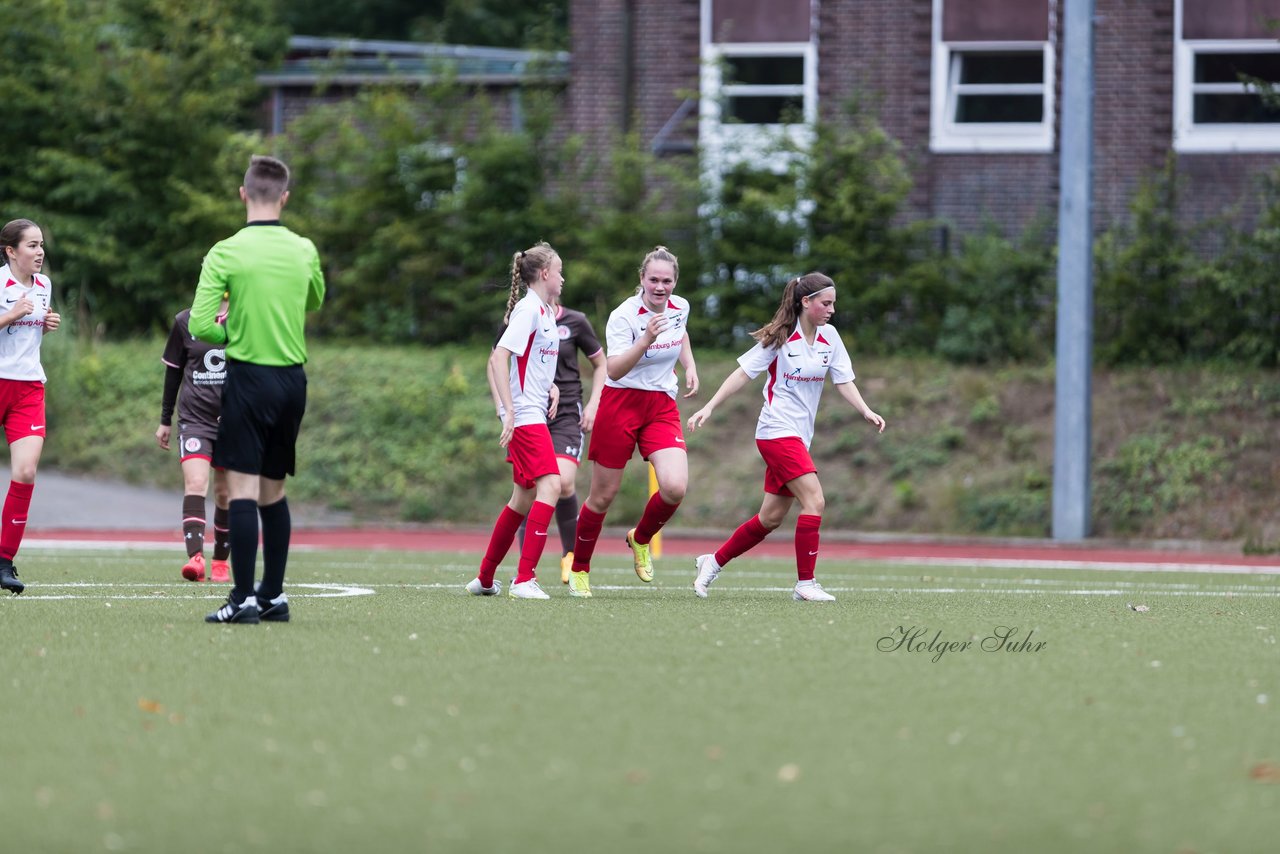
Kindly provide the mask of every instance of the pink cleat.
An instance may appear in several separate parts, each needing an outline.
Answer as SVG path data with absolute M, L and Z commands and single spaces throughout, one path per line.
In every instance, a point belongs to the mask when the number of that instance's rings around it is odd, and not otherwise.
M 210 573 L 210 581 L 214 583 L 228 583 L 230 580 L 230 570 L 228 561 L 215 559 L 211 562 Z
M 205 562 L 202 554 L 198 553 L 190 558 L 188 562 L 184 565 L 181 571 L 183 577 L 187 580 L 197 582 L 201 582 L 205 580 Z

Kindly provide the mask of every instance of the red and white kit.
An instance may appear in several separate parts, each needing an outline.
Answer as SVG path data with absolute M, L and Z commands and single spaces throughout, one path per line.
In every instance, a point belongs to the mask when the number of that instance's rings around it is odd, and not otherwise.
M 766 348 L 759 344 L 739 358 L 738 364 L 749 377 L 754 378 L 766 370 L 768 374 L 763 391 L 764 401 L 757 424 L 755 438 L 765 440 L 792 437 L 801 438 L 807 450 L 811 443 L 817 411 L 825 378 L 829 376 L 834 384 L 853 382 L 855 377 L 850 358 L 837 330 L 831 324 L 817 327 L 813 345 L 806 342 L 798 323 L 792 335 L 780 348 Z
M 496 345 L 511 351 L 509 379 L 515 418 L 514 427 L 546 423 L 550 389 L 554 380 L 560 348 L 560 342 L 554 310 L 548 306 L 533 292 L 528 292 L 511 311 L 508 327 Z
M 0 313 L 7 311 L 22 297 L 29 298 L 34 305 L 33 311 L 27 316 L 15 321 L 0 332 L 0 379 L 46 382 L 46 376 L 40 361 L 40 347 L 44 330 L 45 319 L 50 310 L 52 291 L 50 280 L 41 274 L 33 274 L 31 287 L 24 287 L 15 280 L 7 264 L 0 268 L 0 282 L 5 283 L 0 301 Z
M 620 380 L 606 379 L 606 387 L 666 392 L 674 399 L 678 391 L 678 380 L 675 369 L 687 332 L 687 322 L 689 315 L 689 302 L 675 294 L 669 296 L 665 314 L 669 319 L 667 327 L 647 349 L 635 366 Z M 645 329 L 653 317 L 653 313 L 645 307 L 639 295 L 633 295 L 616 308 L 610 315 L 606 328 L 606 341 L 607 355 L 611 357 L 622 354 L 633 346 L 636 340 L 644 335 Z

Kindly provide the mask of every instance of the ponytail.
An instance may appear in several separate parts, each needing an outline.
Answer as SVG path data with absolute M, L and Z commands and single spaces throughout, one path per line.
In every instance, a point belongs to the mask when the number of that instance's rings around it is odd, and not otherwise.
M 514 253 L 512 260 L 510 290 L 503 320 L 504 325 L 509 322 L 511 313 L 521 296 L 522 285 L 525 289 L 536 279 L 539 272 L 550 265 L 557 254 L 547 242 L 539 242 L 529 249 Z
M 753 338 L 766 348 L 780 348 L 792 334 L 801 311 L 802 302 L 804 298 L 825 289 L 834 287 L 834 281 L 822 273 L 813 272 L 791 279 L 785 286 L 780 304 L 771 321 L 751 334 Z

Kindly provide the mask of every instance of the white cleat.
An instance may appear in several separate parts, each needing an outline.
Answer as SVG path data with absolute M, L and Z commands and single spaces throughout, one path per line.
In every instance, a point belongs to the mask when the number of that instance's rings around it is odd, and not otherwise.
M 793 591 L 793 599 L 797 601 L 826 602 L 836 601 L 835 597 L 828 593 L 814 580 L 797 581 Z
M 492 587 L 487 588 L 482 585 L 479 578 L 474 578 L 465 585 L 466 592 L 474 596 L 492 596 L 499 595 L 501 591 L 501 582 L 495 578 Z
M 699 555 L 695 560 L 697 574 L 693 584 L 694 593 L 700 598 L 708 598 L 708 587 L 715 581 L 721 571 L 722 567 L 718 565 L 713 554 Z
M 551 598 L 546 592 L 542 590 L 538 584 L 536 579 L 532 579 L 528 581 L 520 583 L 512 583 L 507 591 L 510 598 L 521 599 L 546 600 Z

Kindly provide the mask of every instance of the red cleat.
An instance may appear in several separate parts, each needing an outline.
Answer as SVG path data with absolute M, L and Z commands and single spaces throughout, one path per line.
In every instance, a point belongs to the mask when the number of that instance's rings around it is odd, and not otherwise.
M 181 571 L 183 577 L 187 580 L 197 582 L 201 582 L 205 580 L 205 562 L 202 554 L 196 554 L 190 558 L 188 562 L 184 565 Z
M 210 581 L 214 583 L 226 583 L 230 581 L 230 570 L 228 561 L 215 559 L 211 563 Z

